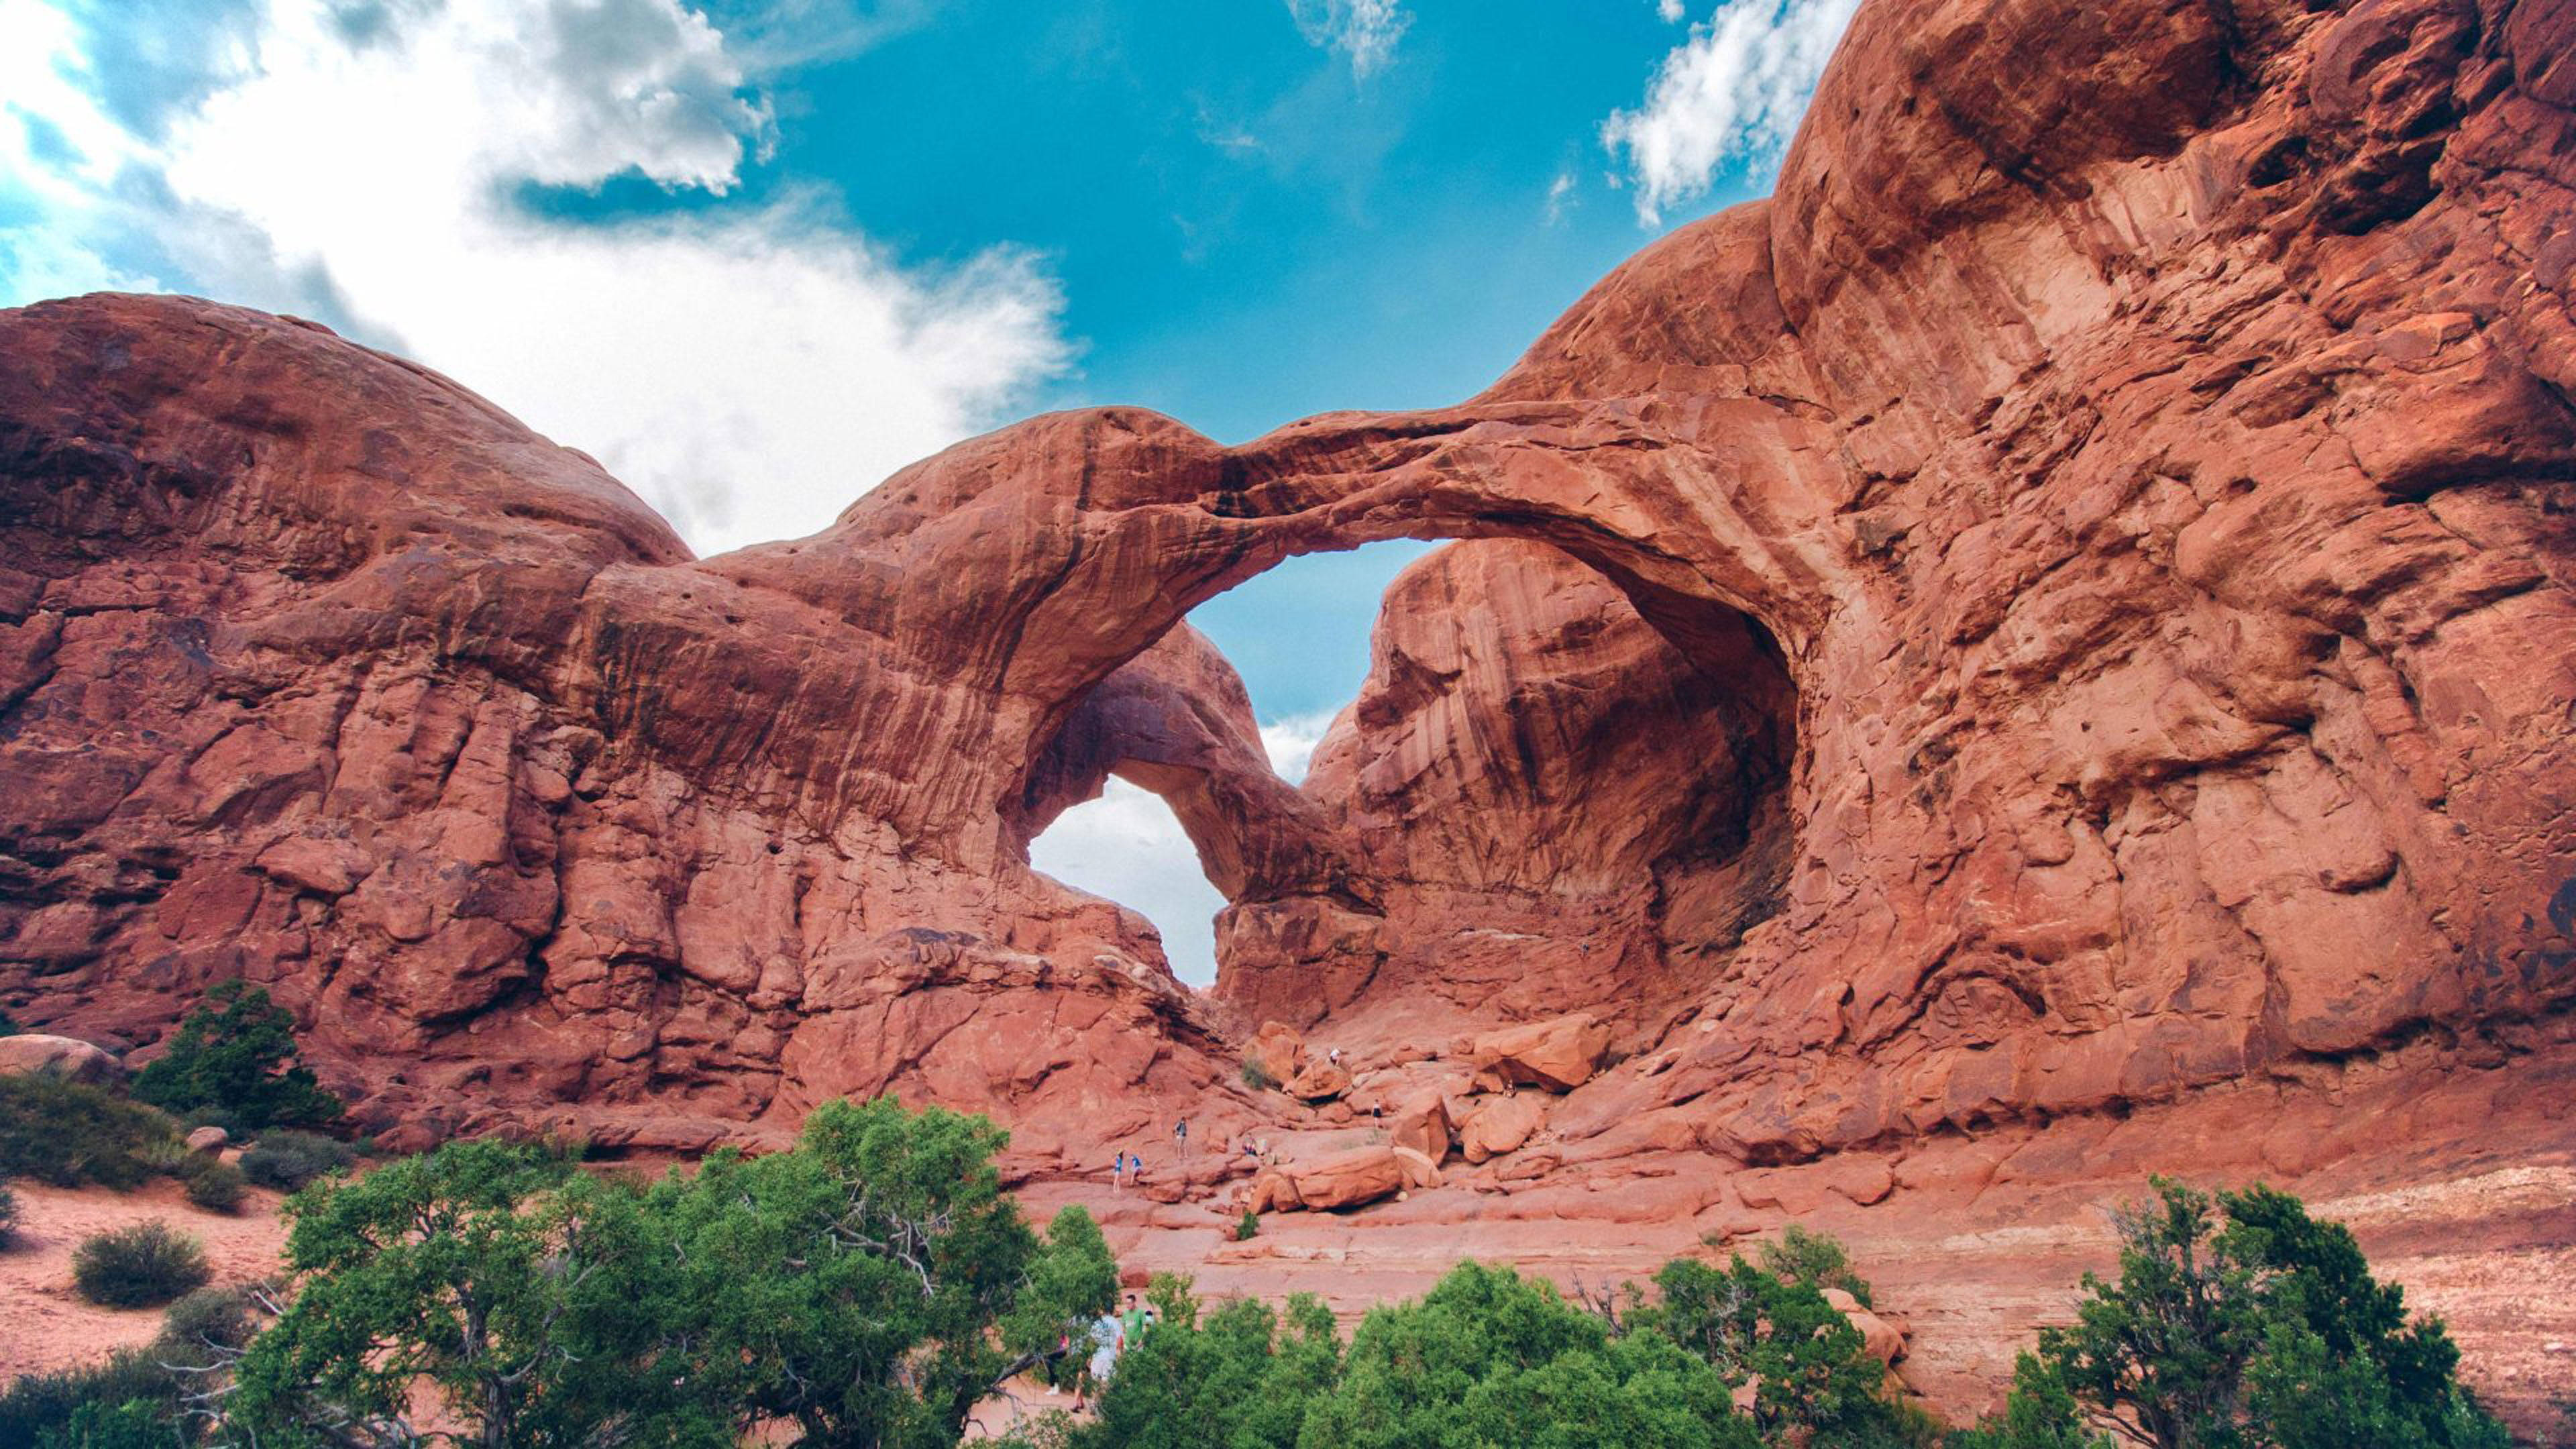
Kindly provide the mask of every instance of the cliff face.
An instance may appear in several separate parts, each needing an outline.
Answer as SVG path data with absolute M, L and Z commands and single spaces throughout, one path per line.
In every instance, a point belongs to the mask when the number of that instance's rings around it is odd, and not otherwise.
M 148 1038 L 208 981 L 247 974 L 310 1019 L 315 1052 L 386 1119 L 443 1126 L 572 1116 L 607 1140 L 688 1145 L 846 1091 L 894 1090 L 1007 1114 L 1037 1169 L 1189 1106 L 1216 1133 L 1269 1111 L 1233 1087 L 1226 1029 L 1280 1014 L 1375 1042 L 1588 1006 L 1657 1070 L 1599 1086 L 1560 1128 L 1762 1162 L 2403 1058 L 2417 1072 L 2551 1047 L 2576 996 L 2576 589 L 2576 321 L 2576 8 L 2560 0 L 2058 6 L 2032 0 L 1872 0 L 1827 76 L 1774 196 L 1674 233 L 1607 278 L 1484 396 L 1435 413 L 1321 416 L 1232 450 L 1133 409 L 1038 417 L 906 469 L 814 537 L 697 561 L 615 481 L 448 382 L 300 324 L 188 300 L 100 297 L 0 314 L 0 933 L 0 998 L 25 1020 Z M 1232 674 L 1179 622 L 1192 606 L 1291 554 L 1398 536 L 1461 537 L 1392 592 L 1371 678 L 1301 790 L 1268 777 Z M 1230 899 L 1215 1004 L 1176 989 L 1142 920 L 1030 873 L 1024 842 L 1113 771 L 1172 797 Z

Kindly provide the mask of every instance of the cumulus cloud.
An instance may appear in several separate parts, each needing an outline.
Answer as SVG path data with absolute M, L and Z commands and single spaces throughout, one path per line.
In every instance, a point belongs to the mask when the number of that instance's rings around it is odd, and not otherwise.
M 1859 0 L 1729 0 L 1663 60 L 1638 110 L 1614 112 L 1601 127 L 1603 146 L 1624 159 L 1642 223 L 1659 224 L 1663 210 L 1709 191 L 1721 166 L 1731 161 L 1750 166 L 1773 164 L 1790 141 L 1804 109 Z M 1664 10 L 1667 19 L 1680 18 L 1677 4 Z
M 1029 386 L 1068 365 L 1059 291 L 1034 256 L 1000 247 L 945 269 L 906 267 L 869 241 L 823 192 L 723 203 L 774 139 L 762 76 L 705 14 L 670 0 L 264 0 L 171 61 L 158 105 L 115 95 L 105 58 L 134 43 L 126 18 L 69 9 L 77 0 L 0 0 L 0 32 L 32 39 L 0 67 L 0 305 L 102 286 L 179 289 L 314 316 L 459 377 L 552 437 L 590 451 L 655 505 L 703 552 L 812 531 L 893 469 L 1001 419 Z M 551 219 L 527 201 L 532 190 L 594 187 L 620 176 L 658 182 L 674 204 L 613 224 Z M 791 0 L 762 34 L 773 56 L 850 45 L 849 11 Z
M 1308 44 L 1345 53 L 1355 76 L 1364 79 L 1384 68 L 1392 59 L 1395 46 L 1412 21 L 1400 0 L 1288 0 L 1291 15 Z
M 1227 902 L 1206 879 L 1195 850 L 1169 806 L 1153 793 L 1114 777 L 1107 782 L 1101 798 L 1066 809 L 1030 847 L 1031 864 L 1055 879 L 1141 912 L 1159 928 L 1175 975 L 1188 984 L 1205 987 L 1215 979 L 1214 917 Z
M 1686 12 L 1683 0 L 1657 0 L 1657 11 L 1659 18 L 1669 23 L 1678 23 L 1683 19 Z

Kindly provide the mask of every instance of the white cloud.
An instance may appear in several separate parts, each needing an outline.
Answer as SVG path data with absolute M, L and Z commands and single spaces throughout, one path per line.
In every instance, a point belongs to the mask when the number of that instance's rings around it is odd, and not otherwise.
M 1141 912 L 1158 927 L 1175 975 L 1188 984 L 1206 987 L 1216 976 L 1213 918 L 1228 903 L 1206 878 L 1196 849 L 1169 807 L 1159 796 L 1112 776 L 1098 799 L 1073 806 L 1061 813 L 1029 847 L 1032 866 L 1058 880 Z M 1290 716 L 1261 726 L 1260 738 L 1275 772 L 1293 784 L 1303 780 L 1315 749 L 1334 718 L 1328 713 Z
M 1659 18 L 1669 23 L 1678 23 L 1684 18 L 1685 10 L 1683 0 L 1658 0 L 1657 11 Z
M 1314 751 L 1336 716 L 1329 713 L 1315 713 L 1288 717 L 1260 726 L 1260 738 L 1273 769 L 1282 779 L 1292 784 L 1301 783 L 1309 769 Z
M 824 194 L 673 210 L 650 219 L 587 225 L 535 216 L 512 198 L 526 186 L 585 187 L 636 174 L 676 191 L 725 196 L 770 140 L 769 110 L 755 75 L 705 16 L 672 0 L 448 0 L 440 5 L 263 0 L 249 44 L 147 137 L 109 119 L 98 74 L 60 0 L 0 0 L 0 33 L 38 37 L 58 86 L 20 86 L 36 61 L 0 62 L 12 111 L 0 117 L 0 197 L 37 220 L 0 233 L 0 304 L 102 284 L 171 286 L 268 307 L 305 309 L 459 378 L 558 440 L 592 451 L 706 552 L 812 531 L 894 469 L 1001 419 L 1026 387 L 1067 365 L 1057 288 L 1030 255 L 998 248 L 944 271 L 902 267 L 844 221 Z
M 1159 928 L 1174 973 L 1184 982 L 1204 987 L 1216 978 L 1213 919 L 1227 902 L 1206 879 L 1195 850 L 1172 811 L 1159 796 L 1115 777 L 1107 781 L 1102 797 L 1067 809 L 1030 846 L 1031 863 L 1039 870 L 1063 882 L 1141 912 Z
M 1639 110 L 1614 112 L 1602 125 L 1602 142 L 1615 156 L 1624 151 L 1640 220 L 1658 225 L 1663 209 L 1707 193 L 1721 164 L 1735 159 L 1749 165 L 1774 163 L 1789 142 L 1819 79 L 1859 0 L 1730 0 L 1664 59 Z
M 1347 56 L 1354 75 L 1364 80 L 1390 63 L 1396 45 L 1412 19 L 1399 0 L 1287 0 L 1292 17 L 1309 44 L 1340 51 Z
M 1543 210 L 1543 221 L 1550 226 L 1559 225 L 1576 203 L 1575 193 L 1577 182 L 1571 170 L 1559 173 L 1552 181 L 1547 192 Z

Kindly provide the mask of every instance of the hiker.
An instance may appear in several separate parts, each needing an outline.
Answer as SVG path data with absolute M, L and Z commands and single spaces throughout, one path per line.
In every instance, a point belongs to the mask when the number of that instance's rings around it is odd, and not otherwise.
M 1128 1157 L 1126 1152 L 1121 1148 L 1113 1162 L 1113 1190 L 1123 1192 L 1128 1171 Z
M 1186 1152 L 1188 1133 L 1188 1125 L 1185 1118 L 1176 1122 L 1173 1132 L 1177 1156 Z
M 1128 1171 L 1131 1183 L 1141 1189 L 1143 1165 L 1141 1155 L 1130 1152 L 1128 1156 Z
M 1084 1409 L 1089 1399 L 1104 1390 L 1115 1368 L 1122 1331 L 1119 1319 L 1105 1309 L 1091 1327 L 1088 1337 L 1092 1347 L 1089 1358 L 1077 1383 L 1074 1411 L 1078 1413 Z
M 1148 1312 L 1140 1307 L 1137 1295 L 1131 1292 L 1126 1295 L 1127 1308 L 1120 1320 L 1123 1336 L 1121 1352 L 1129 1351 L 1141 1343 L 1146 1328 L 1150 1320 Z
M 1338 1066 L 1342 1056 L 1341 1049 L 1336 1046 L 1328 1051 L 1328 1064 Z

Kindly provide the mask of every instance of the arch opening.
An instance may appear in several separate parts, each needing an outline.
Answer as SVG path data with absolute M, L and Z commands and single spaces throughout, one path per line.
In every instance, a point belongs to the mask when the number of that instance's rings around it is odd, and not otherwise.
M 1378 603 L 1366 680 L 1323 737 L 1303 781 L 1284 780 L 1269 760 L 1239 677 L 1204 636 L 1178 625 L 1081 699 L 1031 771 L 1025 818 L 1036 828 L 1113 778 L 1164 798 L 1226 904 L 1215 922 L 1216 995 L 1244 1014 L 1359 1031 L 1372 1013 L 1415 1030 L 1522 1016 L 1572 999 L 1644 1026 L 1698 998 L 1753 927 L 1777 911 L 1795 844 L 1788 795 L 1795 767 L 1797 694 L 1785 654 L 1760 622 L 1726 604 L 1649 590 L 1641 606 L 1638 582 L 1546 542 L 1486 537 L 1450 544 L 1407 565 Z
M 1298 787 L 1330 724 L 1356 699 L 1369 670 L 1371 641 L 1387 591 L 1402 570 L 1438 546 L 1415 540 L 1387 540 L 1343 551 L 1297 555 L 1203 604 L 1185 625 L 1207 637 L 1242 688 L 1260 755 L 1283 784 Z M 1161 790 L 1187 791 L 1191 780 L 1144 759 L 1108 763 L 1096 796 L 1067 805 L 1029 840 L 1030 865 L 1053 878 L 1136 911 L 1155 925 L 1172 972 L 1185 984 L 1205 989 L 1216 979 L 1216 917 L 1232 902 L 1210 879 L 1201 851 Z M 1168 720 L 1154 727 L 1168 736 L 1175 727 Z M 1216 726 L 1240 729 L 1241 716 Z

